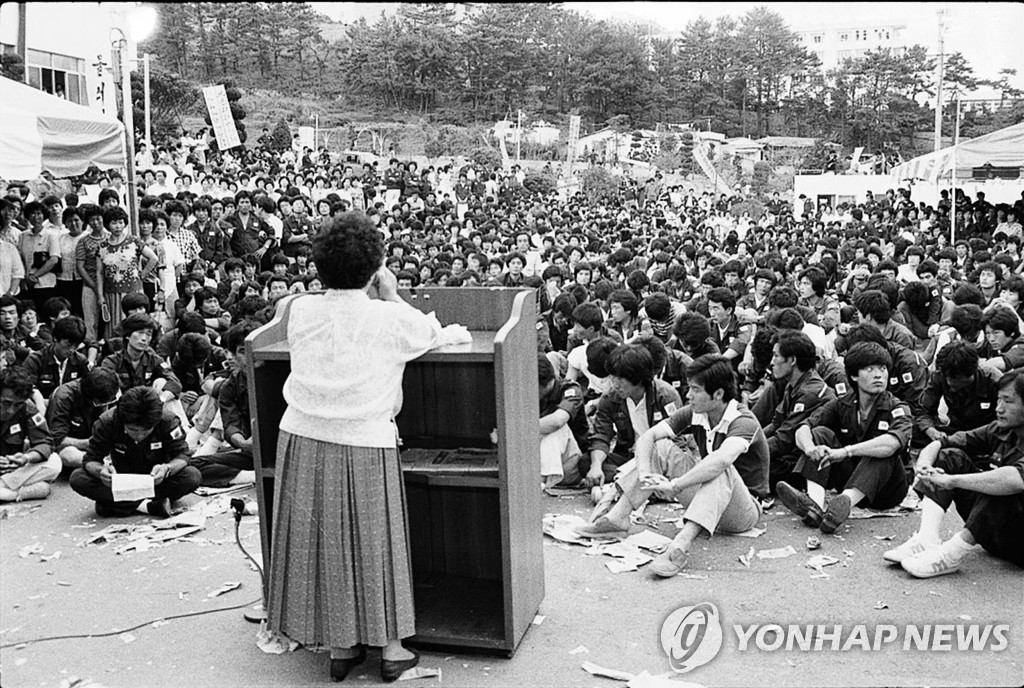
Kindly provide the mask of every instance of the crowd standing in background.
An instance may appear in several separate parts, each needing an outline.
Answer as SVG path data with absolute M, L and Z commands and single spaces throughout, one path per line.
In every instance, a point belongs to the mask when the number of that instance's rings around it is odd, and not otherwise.
M 655 177 L 642 181 L 626 176 L 621 187 L 598 198 L 564 186 L 539 190 L 519 167 L 488 169 L 477 164 L 345 161 L 307 148 L 275 153 L 264 145 L 238 154 L 212 152 L 196 138 L 177 150 L 140 151 L 138 236 L 129 231 L 124 177 L 102 171 L 74 181 L 72 193 L 35 199 L 24 184 L 9 184 L 0 203 L 0 404 L 0 501 L 45 498 L 62 470 L 71 472 L 70 485 L 109 517 L 140 510 L 159 515 L 199 485 L 221 486 L 254 480 L 243 341 L 272 315 L 282 296 L 324 289 L 310 250 L 313 237 L 345 212 L 365 213 L 386 240 L 385 264 L 404 288 L 490 286 L 534 288 L 538 306 L 540 476 L 546 485 L 588 485 L 596 505 L 586 534 L 599 535 L 628 528 L 629 512 L 651 497 L 688 504 L 681 533 L 650 570 L 669 577 L 685 566 L 690 545 L 700 533 L 744 531 L 777 499 L 812 528 L 833 533 L 856 507 L 885 509 L 899 504 L 912 488 L 923 498 L 920 532 L 884 556 L 920 578 L 952 572 L 978 543 L 993 555 L 1024 564 L 1024 283 L 1021 248 L 1024 193 L 1012 206 L 945 192 L 934 206 L 903 189 L 880 189 L 864 203 L 830 208 L 800 197 L 790 204 L 774 193 L 760 218 L 738 211 L 749 198 L 705 193 Z M 152 473 L 157 497 L 141 502 L 114 501 L 110 485 L 114 472 Z M 966 522 L 964 531 L 942 544 L 937 525 L 954 502 Z

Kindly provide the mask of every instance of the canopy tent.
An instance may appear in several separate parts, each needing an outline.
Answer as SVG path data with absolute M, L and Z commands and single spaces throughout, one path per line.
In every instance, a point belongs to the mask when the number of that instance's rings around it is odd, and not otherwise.
M 33 180 L 45 171 L 59 178 L 83 174 L 92 165 L 102 169 L 121 168 L 125 166 L 124 126 L 117 119 L 9 79 L 0 77 L 0 177 L 9 180 Z
M 989 164 L 995 167 L 1024 167 L 1024 123 L 1020 123 L 913 159 L 894 168 L 890 174 L 898 180 L 921 179 L 935 183 L 942 177 L 956 175 L 959 170 L 968 170 Z

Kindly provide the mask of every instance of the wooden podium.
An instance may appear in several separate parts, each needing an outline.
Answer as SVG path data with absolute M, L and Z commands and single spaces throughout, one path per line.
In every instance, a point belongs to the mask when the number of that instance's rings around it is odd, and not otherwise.
M 442 325 L 461 323 L 471 331 L 473 342 L 433 350 L 407 365 L 403 385 L 404 406 L 396 419 L 402 441 L 401 453 L 408 508 L 416 623 L 413 644 L 484 650 L 511 656 L 534 618 L 544 594 L 539 453 L 536 311 L 534 290 L 508 288 L 437 288 L 401 291 L 405 301 L 424 312 L 435 312 Z M 311 295 L 296 295 L 283 300 L 273 321 L 248 336 L 246 347 L 264 569 L 269 571 L 279 423 L 285 409 L 282 388 L 290 370 L 286 331 L 292 302 Z M 497 429 L 497 448 L 492 445 L 489 433 Z

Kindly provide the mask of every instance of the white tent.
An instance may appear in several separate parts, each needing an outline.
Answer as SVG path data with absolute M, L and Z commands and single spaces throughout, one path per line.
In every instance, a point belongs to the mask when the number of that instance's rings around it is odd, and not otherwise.
M 1024 123 L 1020 123 L 913 159 L 894 168 L 890 174 L 898 180 L 920 179 L 935 183 L 941 178 L 948 178 L 952 175 L 961 176 L 968 176 L 971 169 L 989 164 L 995 167 L 1024 167 Z
M 59 178 L 83 174 L 91 165 L 102 169 L 123 168 L 125 163 L 124 126 L 117 119 L 9 79 L 0 77 L 0 177 L 9 180 L 34 180 L 44 170 Z

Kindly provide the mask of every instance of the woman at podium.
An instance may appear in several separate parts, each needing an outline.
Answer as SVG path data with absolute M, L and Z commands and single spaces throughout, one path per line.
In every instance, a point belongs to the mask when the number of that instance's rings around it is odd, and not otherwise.
M 402 647 L 401 641 L 415 634 L 413 599 L 403 479 L 397 449 L 395 418 L 401 407 L 402 379 L 406 363 L 436 347 L 468 339 L 468 331 L 456 324 L 443 329 L 436 319 L 406 304 L 398 294 L 395 276 L 383 266 L 384 248 L 381 234 L 363 213 L 346 213 L 327 224 L 314 240 L 311 250 L 327 293 L 300 297 L 292 305 L 287 330 L 292 369 L 282 391 L 288 406 L 281 421 L 278 448 L 280 490 L 274 513 L 268 604 L 270 628 L 306 645 L 331 647 L 331 677 L 337 681 L 365 659 L 367 646 L 382 647 L 381 678 L 390 682 L 418 662 L 417 654 Z

